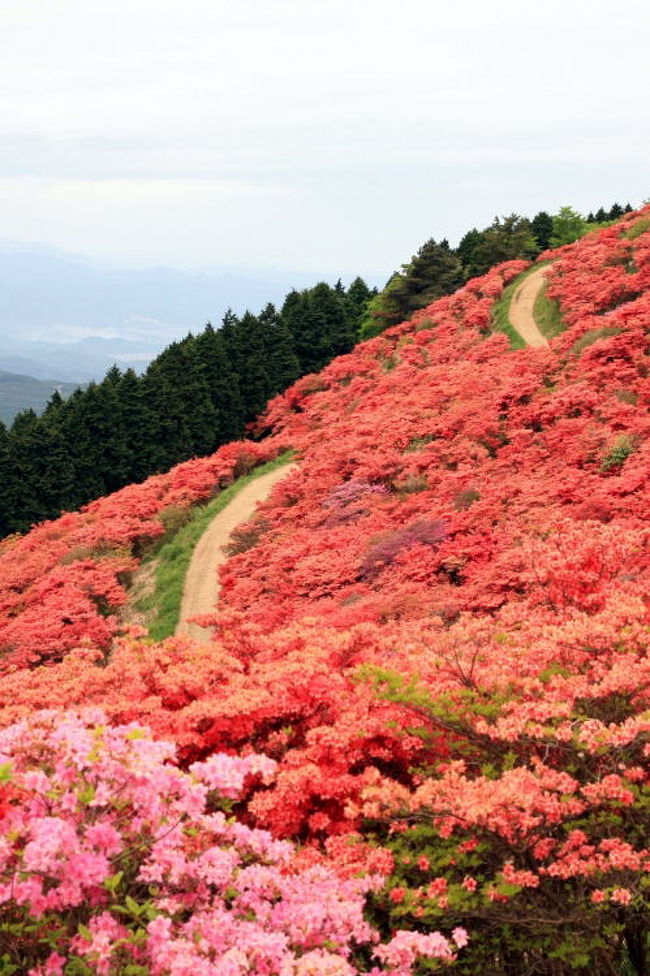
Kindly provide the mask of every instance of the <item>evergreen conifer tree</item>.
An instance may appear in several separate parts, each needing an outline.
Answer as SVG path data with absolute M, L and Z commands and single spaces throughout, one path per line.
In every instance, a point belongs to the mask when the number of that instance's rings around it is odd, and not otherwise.
M 293 337 L 288 327 L 272 303 L 268 303 L 259 315 L 259 320 L 262 327 L 267 359 L 267 370 L 271 388 L 270 395 L 274 395 L 290 386 L 300 375 L 301 369 L 299 361 L 294 351 Z
M 540 211 L 535 216 L 531 222 L 531 231 L 534 238 L 540 251 L 544 251 L 549 247 L 550 241 L 553 231 L 553 218 L 545 211 Z
M 348 332 L 352 345 L 356 342 L 362 322 L 365 316 L 368 305 L 372 298 L 377 295 L 377 289 L 370 289 L 362 277 L 357 276 L 352 282 L 347 290 L 344 304 L 348 326 Z
M 238 377 L 228 353 L 225 337 L 222 330 L 216 331 L 209 322 L 204 330 L 196 337 L 196 352 L 204 368 L 204 373 L 214 410 L 214 437 L 215 445 L 220 445 L 239 438 L 243 432 L 243 419 L 244 413 Z
M 128 482 L 143 480 L 156 469 L 157 440 L 159 436 L 158 418 L 147 396 L 146 383 L 131 369 L 127 369 L 122 376 L 119 387 L 119 397 L 123 424 Z

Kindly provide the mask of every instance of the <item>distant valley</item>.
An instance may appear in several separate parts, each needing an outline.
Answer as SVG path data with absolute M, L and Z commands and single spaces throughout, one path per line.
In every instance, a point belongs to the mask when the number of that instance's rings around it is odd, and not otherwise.
M 22 410 L 30 408 L 39 413 L 43 411 L 53 393 L 56 389 L 64 397 L 70 394 L 80 384 L 72 383 L 67 383 L 52 379 L 38 379 L 34 377 L 0 370 L 0 420 L 7 425 L 11 424 L 15 416 Z
M 291 288 L 303 288 L 321 278 L 334 283 L 337 276 L 267 269 L 235 270 L 221 267 L 193 273 L 164 267 L 131 270 L 110 267 L 49 245 L 0 241 L 0 373 L 6 374 L 0 384 L 0 417 L 6 422 L 19 410 L 46 402 L 55 385 L 62 385 L 64 394 L 78 385 L 101 378 L 114 363 L 140 372 L 169 342 L 202 329 L 208 320 L 218 325 L 228 307 L 241 314 L 245 309 L 258 310 L 269 301 L 280 303 Z M 381 276 L 370 280 L 382 284 Z

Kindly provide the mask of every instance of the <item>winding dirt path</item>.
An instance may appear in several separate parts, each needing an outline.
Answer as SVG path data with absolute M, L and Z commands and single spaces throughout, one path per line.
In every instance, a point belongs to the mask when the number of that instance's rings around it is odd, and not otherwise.
M 534 317 L 534 307 L 536 299 L 544 284 L 548 267 L 546 264 L 530 274 L 516 289 L 513 295 L 508 312 L 509 321 L 513 327 L 530 347 L 538 348 L 548 346 L 548 341 L 539 330 Z
M 258 503 L 266 499 L 275 485 L 297 466 L 288 464 L 255 479 L 244 487 L 226 507 L 213 519 L 195 547 L 185 581 L 179 622 L 175 634 L 189 636 L 199 643 L 210 643 L 211 636 L 210 629 L 189 622 L 189 618 L 209 613 L 215 609 L 219 593 L 218 569 L 228 558 L 221 548 L 227 544 L 232 532 L 237 526 L 251 518 Z
M 223 549 L 235 528 L 252 517 L 259 502 L 266 499 L 275 485 L 285 477 L 297 465 L 289 464 L 259 477 L 244 487 L 227 507 L 214 518 L 200 539 L 194 551 L 185 581 L 179 622 L 175 630 L 176 635 L 186 635 L 201 643 L 210 643 L 210 629 L 189 621 L 194 617 L 209 613 L 215 609 L 219 594 L 218 570 L 228 558 Z M 528 276 L 515 290 L 509 307 L 508 316 L 512 326 L 522 337 L 529 347 L 546 347 L 549 343 L 539 330 L 534 318 L 535 301 L 544 283 L 547 266 L 543 266 Z

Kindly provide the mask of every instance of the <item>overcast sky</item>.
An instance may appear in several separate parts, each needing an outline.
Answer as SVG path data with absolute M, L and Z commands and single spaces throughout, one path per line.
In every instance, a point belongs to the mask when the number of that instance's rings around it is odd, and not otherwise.
M 617 200 L 638 205 L 650 195 L 648 0 L 326 0 L 3 0 L 0 42 L 0 237 L 40 241 L 123 264 L 165 264 L 188 268 L 218 265 L 292 268 L 297 270 L 391 273 L 430 236 L 453 241 L 474 224 L 485 225 L 496 214 L 556 209 L 568 202 L 585 211 Z

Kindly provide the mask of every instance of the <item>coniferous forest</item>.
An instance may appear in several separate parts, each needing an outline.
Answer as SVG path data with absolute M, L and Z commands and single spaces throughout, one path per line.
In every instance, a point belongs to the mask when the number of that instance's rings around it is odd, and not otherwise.
M 27 529 L 32 524 L 75 509 L 92 500 L 193 457 L 209 454 L 222 444 L 238 439 L 271 398 L 306 373 L 317 372 L 336 356 L 350 351 L 357 340 L 361 317 L 372 292 L 360 277 L 346 289 L 339 283 L 334 288 L 323 282 L 307 290 L 290 292 L 279 310 L 269 303 L 258 316 L 248 312 L 239 317 L 228 311 L 218 329 L 209 324 L 199 333 L 170 344 L 139 377 L 132 369 L 121 372 L 115 365 L 100 382 L 78 390 L 65 400 L 55 392 L 41 417 L 30 409 L 18 415 L 9 431 L 0 423 L 0 536 Z

